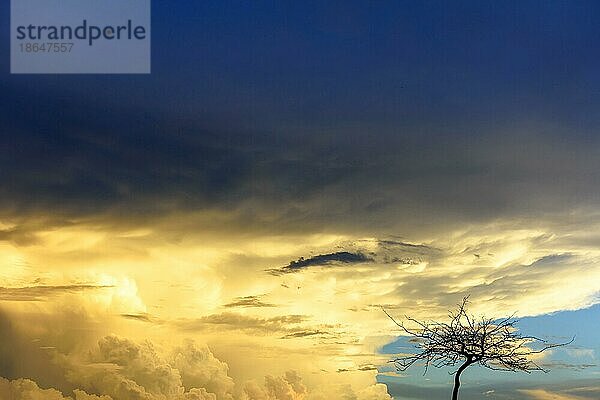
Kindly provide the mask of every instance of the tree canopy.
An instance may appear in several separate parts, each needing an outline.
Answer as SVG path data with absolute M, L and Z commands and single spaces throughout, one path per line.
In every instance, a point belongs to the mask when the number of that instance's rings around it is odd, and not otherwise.
M 432 322 L 420 321 L 409 316 L 405 317 L 410 326 L 403 322 L 399 322 L 384 310 L 390 319 L 406 334 L 412 337 L 417 352 L 400 356 L 393 360 L 398 370 L 403 371 L 418 363 L 423 363 L 426 373 L 430 365 L 437 368 L 459 366 L 454 373 L 455 377 L 452 400 L 457 400 L 460 383 L 460 374 L 471 365 L 476 364 L 492 370 L 518 372 L 547 371 L 535 361 L 535 356 L 549 349 L 570 344 L 572 340 L 566 343 L 550 343 L 540 338 L 521 334 L 515 326 L 518 321 L 513 315 L 502 319 L 481 317 L 475 317 L 467 312 L 468 297 L 465 297 L 455 310 L 449 312 L 449 322 Z

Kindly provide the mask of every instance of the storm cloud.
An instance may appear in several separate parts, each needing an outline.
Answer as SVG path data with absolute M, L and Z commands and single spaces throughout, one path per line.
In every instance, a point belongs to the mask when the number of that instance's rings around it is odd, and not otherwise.
M 474 222 L 483 223 L 503 218 L 534 221 L 555 221 L 573 210 L 591 210 L 598 205 L 600 172 L 598 137 L 572 133 L 577 127 L 567 123 L 526 120 L 484 125 L 457 115 L 449 116 L 446 126 L 430 126 L 421 120 L 408 126 L 362 127 L 336 128 L 323 137 L 319 128 L 306 127 L 306 136 L 281 136 L 281 128 L 271 127 L 259 132 L 242 126 L 219 126 L 218 121 L 182 120 L 167 114 L 155 115 L 106 100 L 67 98 L 54 103 L 51 96 L 12 84 L 2 90 L 0 122 L 3 127 L 0 144 L 6 150 L 0 160 L 2 181 L 0 212 L 13 226 L 1 231 L 0 239 L 24 244 L 34 242 L 38 231 L 53 225 L 64 226 L 83 219 L 106 225 L 160 224 L 165 218 L 182 213 L 196 213 L 183 224 L 175 217 L 170 222 L 186 232 L 200 226 L 216 230 L 237 228 L 246 231 L 304 232 L 324 229 L 383 234 L 402 234 L 444 229 Z M 24 99 L 36 98 L 33 104 L 24 105 Z M 209 217 L 220 221 L 207 226 Z

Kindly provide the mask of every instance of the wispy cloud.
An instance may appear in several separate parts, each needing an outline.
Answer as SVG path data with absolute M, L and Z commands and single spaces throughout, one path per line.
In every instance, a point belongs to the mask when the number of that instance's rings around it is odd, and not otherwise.
M 262 308 L 266 307 L 268 308 L 277 306 L 275 304 L 263 302 L 261 299 L 262 296 L 245 296 L 243 297 L 238 297 L 232 302 L 228 303 L 223 306 L 226 308 Z
M 50 286 L 42 285 L 38 286 L 16 287 L 0 287 L 0 301 L 41 301 L 47 299 L 48 297 L 67 293 L 73 293 L 91 290 L 97 290 L 111 288 L 114 286 L 108 285 L 75 284 L 74 284 L 72 285 L 62 285 Z
M 585 400 L 585 398 L 566 394 L 562 393 L 551 392 L 546 390 L 540 389 L 524 389 L 519 392 L 526 394 L 530 398 L 536 400 Z
M 156 322 L 156 318 L 153 318 L 150 314 L 144 313 L 136 314 L 127 313 L 123 314 L 120 314 L 120 316 L 126 319 L 136 320 L 138 321 L 151 323 L 152 322 Z
M 302 257 L 297 260 L 291 262 L 286 266 L 276 269 L 270 269 L 267 271 L 274 275 L 278 275 L 296 272 L 309 267 L 320 266 L 326 266 L 348 264 L 370 263 L 374 261 L 371 257 L 359 252 L 340 251 L 335 253 L 321 254 L 307 258 Z
M 284 339 L 301 338 L 305 337 L 322 336 L 328 335 L 328 332 L 323 331 L 319 330 L 305 330 L 301 331 L 297 331 L 286 335 L 281 338 Z
M 247 331 L 264 334 L 283 332 L 287 332 L 291 329 L 306 321 L 309 317 L 302 315 L 289 315 L 266 318 L 262 318 L 235 313 L 222 313 L 218 314 L 214 314 L 194 319 L 180 319 L 173 322 L 178 328 L 186 330 L 229 329 Z

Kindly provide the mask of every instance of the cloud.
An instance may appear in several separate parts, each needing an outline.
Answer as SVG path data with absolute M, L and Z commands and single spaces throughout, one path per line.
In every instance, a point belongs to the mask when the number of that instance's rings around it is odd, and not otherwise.
M 249 316 L 237 313 L 218 313 L 195 319 L 180 319 L 174 322 L 176 326 L 182 329 L 187 330 L 208 329 L 213 328 L 220 330 L 226 328 L 264 334 L 289 331 L 294 326 L 306 321 L 307 317 L 302 315 L 292 315 L 264 318 Z
M 45 350 L 52 341 L 52 331 L 36 330 L 35 334 L 26 325 L 14 324 L 23 315 L 15 315 L 11 324 L 8 318 L 4 318 L 5 325 L 0 324 L 1 341 L 0 350 L 5 347 L 0 360 L 0 374 L 10 374 L 15 381 L 11 383 L 1 382 L 14 393 L 17 387 L 31 388 L 21 391 L 25 394 L 14 394 L 15 400 L 31 400 L 26 393 L 41 391 L 40 400 L 54 397 L 58 400 L 242 400 L 246 399 L 289 400 L 303 400 L 329 398 L 327 388 L 316 385 L 310 386 L 304 383 L 298 372 L 288 372 L 281 376 L 266 375 L 262 384 L 257 385 L 240 380 L 236 383 L 230 374 L 228 365 L 217 358 L 207 346 L 188 340 L 176 344 L 166 343 L 160 346 L 149 340 L 137 341 L 114 335 L 103 336 L 93 344 L 86 346 L 89 340 L 83 338 L 78 330 L 66 330 L 58 335 L 61 341 L 68 342 L 71 336 L 81 338 L 74 347 L 61 345 Z M 273 317 L 268 323 L 282 325 L 276 329 L 292 329 L 288 324 L 294 325 L 306 321 L 304 316 Z M 82 314 L 83 320 L 75 322 L 63 322 L 49 316 L 38 320 L 42 326 L 75 326 L 83 329 L 86 315 Z M 13 369 L 11 359 L 17 360 L 22 357 L 28 359 L 27 363 L 18 362 L 13 365 L 27 368 Z M 238 319 L 243 324 L 255 325 L 258 321 Z M 29 376 L 30 380 L 20 384 L 18 380 L 20 376 Z M 32 341 L 30 334 L 38 338 Z
M 19 379 L 10 381 L 0 377 L 0 398 L 8 400 L 115 400 L 110 396 L 89 394 L 82 390 L 76 388 L 73 392 L 73 397 L 69 396 L 65 396 L 59 391 L 55 389 L 41 389 L 34 381 L 27 379 Z M 167 397 L 161 396 L 157 397 L 140 391 L 130 391 L 124 390 L 125 397 L 120 398 L 126 400 L 132 399 L 147 400 L 215 400 L 218 398 L 213 394 L 208 392 L 204 389 L 194 388 L 187 392 Z M 131 386 L 131 383 L 126 384 Z
M 240 394 L 235 394 L 233 380 L 227 374 L 227 365 L 215 358 L 206 347 L 198 347 L 191 341 L 186 342 L 183 346 L 173 349 L 168 363 L 158 356 L 150 343 L 136 344 L 128 340 L 110 336 L 100 341 L 97 348 L 92 350 L 86 359 L 62 359 L 66 367 L 66 379 L 77 388 L 73 390 L 73 396 L 67 396 L 57 389 L 41 389 L 36 382 L 28 379 L 18 379 L 11 381 L 0 377 L 0 397 L 17 400 L 284 400 L 318 400 L 331 398 L 336 391 L 335 386 L 320 387 L 309 389 L 296 371 L 288 371 L 282 376 L 266 375 L 262 386 L 253 381 L 246 381 Z M 355 400 L 390 400 L 385 385 L 378 384 L 355 391 L 349 386 L 344 386 L 344 399 Z M 187 389 L 187 385 L 195 386 Z
M 50 225 L 63 226 L 82 219 L 101 225 L 164 228 L 161 235 L 174 237 L 197 232 L 199 227 L 215 232 L 268 233 L 310 233 L 327 228 L 331 231 L 361 235 L 412 234 L 418 239 L 443 230 L 447 232 L 472 223 L 488 223 L 501 218 L 534 222 L 557 221 L 578 209 L 594 209 L 597 197 L 592 171 L 598 171 L 594 148 L 559 136 L 494 132 L 477 138 L 455 137 L 456 141 L 419 139 L 409 135 L 367 145 L 371 150 L 362 152 L 343 142 L 348 134 L 339 131 L 326 154 L 311 154 L 318 143 L 317 139 L 305 138 L 310 143 L 300 143 L 289 138 L 278 144 L 261 137 L 244 136 L 246 132 L 221 136 L 208 133 L 199 125 L 200 136 L 189 134 L 170 135 L 164 125 L 175 124 L 168 131 L 177 130 L 178 120 L 155 125 L 139 120 L 140 125 L 127 135 L 117 132 L 124 128 L 115 123 L 113 132 L 107 133 L 107 126 L 72 128 L 66 132 L 43 135 L 30 130 L 13 135 L 9 145 L 22 150 L 10 153 L 2 168 L 11 187 L 4 188 L 2 214 L 16 226 L 5 231 L 5 239 L 26 243 L 48 226 L 25 226 L 28 218 L 48 218 L 45 209 L 57 210 Z M 558 169 L 554 160 L 563 160 L 572 167 Z M 53 147 L 56 151 L 40 157 L 43 146 Z M 583 155 L 569 163 L 565 154 Z M 131 126 L 126 118 L 114 116 L 126 126 Z M 536 190 L 517 190 L 528 183 Z M 553 176 L 564 185 L 557 185 L 547 176 Z M 428 157 L 418 155 L 428 148 Z M 543 177 L 534 171 L 545 170 Z
M 81 390 L 77 389 L 74 390 L 75 400 L 111 400 L 113 399 L 109 396 L 105 395 L 97 396 L 99 395 L 88 394 L 85 392 Z
M 62 393 L 54 389 L 42 389 L 33 381 L 26 379 L 19 379 L 11 381 L 4 378 L 0 378 L 0 398 L 4 399 L 19 400 L 65 400 L 70 399 L 64 397 Z
M 288 273 L 297 272 L 305 268 L 316 266 L 327 266 L 339 264 L 352 264 L 373 262 L 373 259 L 361 253 L 354 253 L 346 251 L 317 255 L 306 259 L 303 257 L 295 261 L 291 261 L 288 265 L 278 269 L 273 269 L 267 270 L 272 274 L 276 275 Z
M 259 308 L 264 307 L 276 307 L 276 304 L 266 303 L 261 300 L 261 296 L 245 296 L 243 297 L 238 297 L 232 302 L 224 305 L 225 308 L 235 308 L 239 307 L 243 308 L 250 307 L 255 307 Z
M 14 287 L 0 287 L 0 301 L 41 301 L 47 299 L 48 297 L 63 294 L 68 294 L 90 290 L 97 290 L 115 287 L 110 285 L 71 284 L 73 285 L 42 286 Z
M 9 241 L 21 246 L 26 246 L 37 242 L 37 238 L 34 232 L 29 231 L 22 226 L 8 229 L 0 229 L 0 241 Z
M 183 345 L 175 347 L 171 352 L 169 359 L 170 364 L 180 372 L 183 386 L 187 388 L 204 388 L 209 392 L 215 394 L 218 400 L 226 400 L 231 399 L 234 387 L 234 381 L 228 374 L 228 368 L 227 364 L 217 359 L 208 348 L 207 346 L 197 346 L 192 340 L 187 340 Z
M 0 377 L 0 398 L 10 400 L 73 400 L 73 398 L 68 396 L 64 396 L 61 392 L 55 389 L 43 389 L 38 386 L 36 382 L 28 379 L 18 379 L 10 381 Z M 109 396 L 104 395 L 100 396 L 89 394 L 82 390 L 76 389 L 74 392 L 74 400 L 114 400 Z
M 565 394 L 556 393 L 541 389 L 525 389 L 520 391 L 528 396 L 532 399 L 537 400 L 584 400 L 584 398 Z
M 34 316 L 35 326 L 30 323 L 30 315 L 24 313 L 0 315 L 0 375 L 14 380 L 10 384 L 5 380 L 0 382 L 0 398 L 31 400 L 27 392 L 38 393 L 37 387 L 50 387 L 38 399 L 54 398 L 72 400 L 232 400 L 234 383 L 232 378 L 228 376 L 228 366 L 214 356 L 207 346 L 199 346 L 189 340 L 179 345 L 171 344 L 165 349 L 148 340 L 139 342 L 114 335 L 106 335 L 96 339 L 102 332 L 98 324 L 98 317 L 109 328 L 111 315 L 79 309 L 75 311 L 64 307 L 54 313 L 46 313 Z M 11 390 L 15 397 L 2 396 L 3 391 Z M 18 380 L 24 376 L 31 380 Z
M 63 355 L 57 359 L 65 370 L 65 376 L 69 384 L 88 393 L 108 396 L 115 400 L 233 400 L 234 381 L 228 375 L 228 368 L 226 364 L 215 358 L 208 348 L 196 346 L 193 341 L 186 341 L 183 345 L 174 347 L 165 356 L 161 355 L 153 344 L 148 341 L 137 343 L 127 339 L 114 336 L 106 336 L 99 341 L 95 347 L 80 355 Z
M 541 361 L 541 366 L 546 369 L 568 369 L 576 371 L 584 371 L 582 370 L 593 368 L 598 366 L 597 364 L 581 363 L 570 363 L 558 361 Z
M 124 318 L 129 319 L 135 320 L 143 322 L 154 322 L 155 320 L 153 317 L 146 313 L 142 313 L 140 314 L 121 314 L 120 316 Z
M 195 319 L 180 319 L 173 322 L 176 327 L 184 331 L 222 332 L 227 331 L 250 336 L 251 337 L 281 335 L 278 339 L 287 340 L 294 339 L 313 338 L 334 343 L 343 336 L 343 326 L 339 324 L 327 324 L 311 322 L 309 316 L 297 315 L 279 316 L 268 318 L 263 318 L 233 313 L 219 313 Z
M 515 312 L 520 316 L 538 315 L 568 309 L 578 309 L 592 306 L 597 300 L 597 288 L 590 283 L 589 276 L 599 275 L 598 262 L 600 255 L 585 248 L 581 249 L 570 247 L 570 251 L 556 252 L 556 249 L 564 249 L 563 238 L 535 230 L 492 227 L 495 235 L 479 236 L 479 230 L 472 232 L 457 233 L 451 242 L 441 239 L 424 244 L 414 244 L 384 239 L 359 239 L 339 244 L 348 251 L 368 254 L 372 261 L 349 268 L 320 270 L 318 277 L 305 272 L 302 278 L 304 286 L 322 287 L 331 279 L 335 279 L 334 295 L 337 303 L 346 305 L 347 309 L 360 313 L 384 307 L 389 310 L 419 317 L 420 310 L 427 310 L 428 315 L 422 315 L 427 319 L 445 315 L 447 309 L 460 301 L 463 295 L 470 294 L 474 309 L 487 315 L 506 315 Z M 578 287 L 578 291 L 567 290 L 574 286 Z
M 580 358 L 595 359 L 595 350 L 593 349 L 581 348 L 575 348 L 571 349 L 567 349 L 566 351 L 569 355 L 573 357 Z
M 444 255 L 443 251 L 427 245 L 418 243 L 411 243 L 390 239 L 381 239 L 371 238 L 365 239 L 347 240 L 337 243 L 336 247 L 343 250 L 306 257 L 301 257 L 280 268 L 266 270 L 271 274 L 277 276 L 289 273 L 297 273 L 312 267 L 338 265 L 352 265 L 356 267 L 365 268 L 371 267 L 375 268 L 387 265 L 396 266 L 403 266 L 407 269 L 419 269 L 425 263 L 441 259 Z
M 138 345 L 130 341 L 112 336 L 108 336 L 100 340 L 97 347 L 91 350 L 89 356 L 80 361 L 70 357 L 64 359 L 67 379 L 69 383 L 92 393 L 108 395 L 117 400 L 123 399 L 148 400 L 168 396 L 175 396 L 181 393 L 181 379 L 177 370 L 161 360 L 149 343 Z
M 304 399 L 307 389 L 299 375 L 294 371 L 287 371 L 284 376 L 273 377 L 269 375 L 265 377 L 264 386 L 260 386 L 253 382 L 247 382 L 244 388 L 244 392 L 248 400 L 300 400 Z
M 269 376 L 265 377 L 265 389 L 269 396 L 278 400 L 295 400 L 302 397 L 307 391 L 306 387 L 302 382 L 301 378 L 296 371 L 287 371 L 284 377 L 275 377 Z
M 357 393 L 356 398 L 358 400 L 390 400 L 391 398 L 389 394 L 385 385 L 381 384 L 375 384 L 362 389 Z
M 305 337 L 320 336 L 328 335 L 330 333 L 318 330 L 312 330 L 306 331 L 308 330 L 302 330 L 304 331 L 299 331 L 288 334 L 282 337 L 282 339 L 301 338 Z

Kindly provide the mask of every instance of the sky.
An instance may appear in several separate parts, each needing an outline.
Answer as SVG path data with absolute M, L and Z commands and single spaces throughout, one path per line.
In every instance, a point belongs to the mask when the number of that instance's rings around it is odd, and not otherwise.
M 600 112 L 599 3 L 591 1 L 417 2 L 310 1 L 296 2 L 152 1 L 152 73 L 148 75 L 10 75 L 8 55 L 0 59 L 0 398 L 66 400 L 417 400 L 450 398 L 452 370 L 396 372 L 389 360 L 410 345 L 381 308 L 400 319 L 406 315 L 425 320 L 440 320 L 467 295 L 473 314 L 497 317 L 515 314 L 522 332 L 559 342 L 575 337 L 572 345 L 549 352 L 538 362 L 551 371 L 532 375 L 470 369 L 464 375 L 463 399 L 577 400 L 599 398 L 600 310 Z M 1 2 L 0 54 L 9 54 L 9 3 Z

